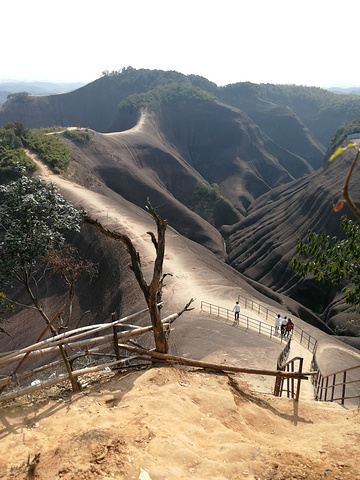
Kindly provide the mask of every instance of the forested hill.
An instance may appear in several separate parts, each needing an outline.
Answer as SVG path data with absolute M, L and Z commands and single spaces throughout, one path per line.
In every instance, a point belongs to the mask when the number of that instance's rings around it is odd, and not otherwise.
M 217 94 L 218 98 L 224 102 L 242 109 L 271 137 L 274 131 L 284 130 L 291 134 L 286 140 L 290 146 L 296 139 L 291 133 L 291 127 L 292 121 L 290 111 L 295 115 L 320 143 L 327 149 L 335 132 L 340 125 L 359 117 L 360 95 L 340 95 L 321 88 L 290 85 L 254 84 L 248 83 L 239 83 L 220 88 Z M 291 125 L 286 125 L 289 120 Z
M 130 67 L 117 72 L 105 73 L 101 78 L 77 90 L 61 95 L 38 96 L 28 95 L 24 92 L 12 95 L 0 108 L 0 127 L 7 122 L 21 122 L 29 128 L 37 128 L 55 125 L 70 126 L 79 125 L 101 132 L 107 132 L 114 128 L 118 105 L 129 100 L 133 103 L 135 99 L 128 96 L 137 96 L 138 105 L 142 104 L 144 94 L 152 97 L 147 106 L 154 105 L 170 86 L 179 92 L 191 88 L 197 89 L 228 105 L 244 111 L 263 131 L 270 138 L 281 146 L 302 157 L 308 154 L 308 143 L 313 144 L 324 151 L 328 146 L 333 135 L 338 126 L 360 116 L 360 97 L 356 95 L 339 95 L 319 88 L 283 85 L 240 83 L 219 87 L 205 78 L 193 75 L 186 76 L 177 72 L 141 69 L 137 70 Z M 322 160 L 314 159 L 313 167 L 317 169 Z
M 360 96 L 338 95 L 318 88 L 240 83 L 220 88 L 203 77 L 152 70 L 128 69 L 107 74 L 94 82 L 70 93 L 38 97 L 22 93 L 11 97 L 0 109 L 0 125 L 19 121 L 29 128 L 57 125 L 86 128 L 67 132 L 66 141 L 70 150 L 62 152 L 60 144 L 56 144 L 56 159 L 62 153 L 64 160 L 60 170 L 71 164 L 66 174 L 77 183 L 97 192 L 126 200 L 129 204 L 143 207 L 149 195 L 160 212 L 180 234 L 204 246 L 244 275 L 260 289 L 272 294 L 285 294 L 313 311 L 326 323 L 337 322 L 342 309 L 340 290 L 332 286 L 320 287 L 311 280 L 300 281 L 288 265 L 299 236 L 304 237 L 308 228 L 320 229 L 326 225 L 334 235 L 339 231 L 340 215 L 333 212 L 352 154 L 351 150 L 333 165 L 325 161 L 330 150 L 345 140 L 347 133 L 360 130 Z M 15 156 L 14 151 L 22 146 L 48 151 L 49 136 L 45 137 L 37 130 L 26 133 L 18 124 L 16 128 L 4 129 L 0 147 L 5 164 L 0 166 L 6 172 L 11 162 L 23 161 L 22 155 Z M 360 201 L 355 187 L 354 200 Z M 34 166 L 24 164 L 30 173 Z M 360 179 L 355 171 L 354 184 Z

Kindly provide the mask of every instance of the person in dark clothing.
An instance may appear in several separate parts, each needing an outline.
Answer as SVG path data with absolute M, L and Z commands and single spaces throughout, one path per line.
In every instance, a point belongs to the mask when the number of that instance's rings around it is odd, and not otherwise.
M 285 335 L 286 331 L 286 327 L 288 322 L 288 320 L 286 316 L 285 315 L 281 322 L 281 334 L 282 336 Z
M 294 325 L 291 319 L 289 317 L 288 322 L 286 326 L 286 329 L 285 336 L 289 337 L 292 333 Z

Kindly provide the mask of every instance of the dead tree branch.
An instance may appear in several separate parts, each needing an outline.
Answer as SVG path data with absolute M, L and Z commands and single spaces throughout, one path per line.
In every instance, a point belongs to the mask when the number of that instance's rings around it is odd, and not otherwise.
M 159 295 L 161 297 L 161 291 L 163 276 L 163 266 L 165 247 L 165 234 L 167 222 L 158 215 L 156 213 L 148 198 L 146 208 L 156 223 L 157 229 L 157 239 L 152 232 L 148 232 L 155 247 L 156 253 L 152 279 L 150 284 L 146 284 L 141 267 L 140 256 L 130 238 L 126 235 L 111 231 L 102 226 L 99 222 L 88 217 L 85 218 L 85 222 L 94 226 L 102 233 L 110 238 L 121 242 L 125 244 L 131 259 L 131 268 L 142 291 L 149 309 L 150 316 L 154 334 L 154 338 L 157 351 L 164 353 L 168 351 L 169 346 L 167 332 L 161 320 L 159 305 Z
M 360 212 L 359 208 L 355 205 L 351 197 L 350 196 L 348 189 L 349 189 L 349 183 L 356 163 L 359 157 L 360 150 L 359 148 L 354 158 L 344 183 L 342 191 L 342 195 L 345 201 L 348 205 L 351 210 L 360 222 Z

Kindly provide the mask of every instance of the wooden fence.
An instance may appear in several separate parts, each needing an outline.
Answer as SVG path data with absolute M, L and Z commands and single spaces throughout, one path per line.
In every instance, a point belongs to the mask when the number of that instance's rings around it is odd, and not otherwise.
M 1 391 L 6 390 L 0 396 L 0 403 L 65 381 L 70 378 L 69 373 L 59 373 L 56 369 L 64 365 L 63 360 L 56 360 L 31 370 L 19 372 L 17 367 L 26 360 L 33 359 L 41 356 L 58 354 L 60 346 L 65 350 L 72 365 L 75 361 L 84 357 L 97 356 L 111 357 L 112 361 L 85 368 L 71 369 L 71 375 L 77 379 L 81 376 L 110 367 L 119 367 L 130 361 L 136 360 L 149 363 L 153 361 L 192 366 L 231 372 L 265 375 L 284 378 L 307 379 L 310 374 L 294 372 L 263 370 L 222 365 L 211 364 L 143 349 L 136 346 L 121 342 L 127 342 L 133 338 L 151 331 L 153 326 L 141 327 L 128 323 L 131 319 L 149 310 L 145 309 L 132 315 L 116 321 L 113 315 L 113 322 L 83 327 L 40 341 L 35 344 L 22 349 L 0 354 L 0 368 L 12 371 L 0 378 L 0 385 Z M 181 314 L 176 313 L 164 318 L 163 323 L 166 328 Z M 106 335 L 98 336 L 99 332 L 110 329 L 111 333 Z M 47 378 L 31 380 L 46 372 Z M 117 331 L 120 326 L 122 331 Z
M 152 331 L 152 326 L 141 327 L 127 323 L 149 309 L 145 309 L 134 314 L 112 322 L 82 327 L 47 339 L 22 349 L 9 352 L 0 353 L 0 366 L 1 370 L 7 369 L 10 373 L 0 376 L 0 391 L 8 390 L 5 394 L 0 395 L 0 401 L 8 400 L 67 380 L 70 376 L 65 373 L 64 362 L 61 358 L 34 369 L 18 372 L 16 367 L 24 361 L 47 355 L 53 357 L 59 354 L 59 345 L 64 348 L 72 365 L 76 360 L 93 357 L 108 357 L 111 361 L 104 362 L 100 365 L 91 366 L 72 371 L 72 375 L 76 378 L 87 373 L 122 364 L 138 358 L 137 354 L 130 356 L 128 352 L 120 354 L 118 346 L 118 340 L 125 341 Z M 165 326 L 179 314 L 174 314 L 163 320 Z M 103 330 L 111 330 L 110 334 L 98 336 Z M 40 380 L 38 376 L 44 376 L 44 372 L 48 372 L 47 378 Z M 116 330 L 121 326 L 122 331 Z

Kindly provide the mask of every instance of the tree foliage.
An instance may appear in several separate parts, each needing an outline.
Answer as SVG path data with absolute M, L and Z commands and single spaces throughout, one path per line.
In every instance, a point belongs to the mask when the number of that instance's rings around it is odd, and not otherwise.
M 2 263 L 0 278 L 5 278 L 12 275 L 18 278 L 21 270 L 25 276 L 31 267 L 36 258 L 47 255 L 51 250 L 61 247 L 65 241 L 65 233 L 72 230 L 79 231 L 81 218 L 83 214 L 75 208 L 59 194 L 55 183 L 46 183 L 39 177 L 30 178 L 23 176 L 17 180 L 5 185 L 0 186 L 0 193 L 2 197 L 2 202 L 0 206 L 0 259 Z
M 290 259 L 290 263 L 295 272 L 303 277 L 311 273 L 316 280 L 321 282 L 330 281 L 334 284 L 339 284 L 342 280 L 346 280 L 347 286 L 342 290 L 345 295 L 345 300 L 349 305 L 354 305 L 360 314 L 360 226 L 358 222 L 350 220 L 345 216 L 342 216 L 341 228 L 344 233 L 344 238 L 330 237 L 324 229 L 318 234 L 309 230 L 306 241 L 298 240 L 297 249 L 299 254 L 305 260 L 298 260 L 295 256 Z
M 170 71 L 143 69 L 136 69 L 130 66 L 116 71 L 104 71 L 103 76 L 107 81 L 115 83 L 118 86 L 128 91 L 128 94 L 135 93 L 139 93 L 149 91 L 161 86 L 167 86 L 171 84 L 184 84 L 191 86 L 198 87 L 209 92 L 215 93 L 216 88 L 216 84 L 203 77 L 195 75 L 187 75 L 174 71 Z
M 211 223 L 213 223 L 213 219 L 218 209 L 219 209 L 226 203 L 230 204 L 228 200 L 223 197 L 220 192 L 219 186 L 215 183 L 210 186 L 205 184 L 201 182 L 198 182 L 194 189 L 192 198 L 190 203 L 189 208 L 202 217 Z
M 171 83 L 171 84 L 157 87 L 145 93 L 135 93 L 129 96 L 123 101 L 119 105 L 118 109 L 121 111 L 138 111 L 142 109 L 146 109 L 150 111 L 157 111 L 164 105 L 176 104 L 185 101 L 196 101 L 200 102 L 211 101 L 214 99 L 213 95 L 197 87 L 194 87 L 186 83 Z
M 88 129 L 81 130 L 83 129 L 69 130 L 68 129 L 63 132 L 63 136 L 74 142 L 82 144 L 86 144 L 90 142 L 94 136 L 94 132 Z
M 360 133 L 360 116 L 352 121 L 343 124 L 338 127 L 333 136 L 330 143 L 330 149 L 334 149 L 343 143 L 347 139 L 348 135 L 351 135 L 355 133 Z
M 2 315 L 13 310 L 13 305 L 8 302 L 6 298 L 6 295 L 2 292 L 0 292 L 0 315 Z M 4 319 L 0 317 L 0 332 L 9 335 L 6 331 L 1 325 L 3 324 L 4 320 Z
M 0 282 L 16 281 L 24 286 L 35 308 L 45 321 L 54 335 L 58 332 L 44 309 L 43 303 L 39 297 L 39 283 L 44 276 L 45 272 L 38 264 L 39 257 L 45 257 L 54 249 L 60 249 L 65 243 L 65 233 L 71 230 L 79 231 L 83 213 L 76 209 L 58 193 L 56 185 L 52 183 L 47 184 L 38 177 L 30 178 L 23 176 L 21 178 L 6 185 L 0 187 L 3 201 L 0 207 L 0 259 L 2 266 L 0 274 Z M 74 391 L 80 391 L 81 387 L 78 381 L 73 377 L 70 364 L 63 345 L 58 345 Z
M 99 268 L 91 262 L 80 257 L 77 250 L 74 246 L 65 243 L 64 247 L 59 250 L 51 250 L 44 259 L 44 261 L 50 268 L 53 273 L 59 275 L 65 284 L 68 294 L 68 304 L 67 308 L 60 316 L 60 320 L 59 333 L 68 327 L 72 319 L 73 309 L 73 303 L 75 295 L 75 285 L 80 276 L 86 273 L 91 280 L 96 276 Z
M 24 169 L 27 173 L 31 173 L 35 171 L 36 167 L 35 163 L 25 154 L 23 147 L 29 130 L 22 123 L 6 123 L 0 130 L 0 180 L 4 182 L 15 179 L 21 176 Z

